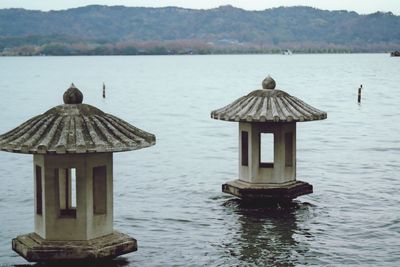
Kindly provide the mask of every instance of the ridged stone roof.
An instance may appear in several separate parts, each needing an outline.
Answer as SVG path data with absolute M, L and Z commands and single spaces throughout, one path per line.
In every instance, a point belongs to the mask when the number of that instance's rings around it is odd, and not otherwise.
M 253 91 L 247 95 L 236 100 L 232 103 L 224 107 L 211 112 L 211 118 L 228 121 L 245 122 L 297 122 L 327 119 L 327 113 L 317 109 L 307 104 L 301 100 L 283 91 L 275 89 L 276 82 L 269 76 L 262 82 L 263 89 Z
M 95 107 L 86 104 L 82 104 L 83 96 L 81 92 L 72 84 L 70 88 L 64 93 L 64 105 L 60 105 L 53 108 L 41 115 L 36 116 L 14 129 L 0 136 L 0 150 L 19 153 L 40 154 L 90 153 L 109 152 L 117 152 L 133 150 L 151 146 L 155 144 L 155 136 L 152 134 L 139 129 L 124 121 L 112 115 L 103 112 Z

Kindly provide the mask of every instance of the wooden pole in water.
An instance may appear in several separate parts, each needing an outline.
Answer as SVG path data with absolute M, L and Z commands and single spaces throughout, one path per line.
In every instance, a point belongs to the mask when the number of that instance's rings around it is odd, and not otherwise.
M 105 85 L 103 81 L 103 98 L 107 97 L 105 95 Z
M 358 103 L 361 103 L 361 98 L 362 86 L 361 84 L 358 90 Z

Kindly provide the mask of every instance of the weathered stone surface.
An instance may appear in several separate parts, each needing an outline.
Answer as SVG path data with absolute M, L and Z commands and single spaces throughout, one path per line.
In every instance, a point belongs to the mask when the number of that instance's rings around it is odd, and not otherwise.
M 26 235 L 22 235 L 17 237 L 12 240 L 12 249 L 20 255 L 30 262 L 43 262 L 66 261 L 92 261 L 115 258 L 120 255 L 126 254 L 137 250 L 137 241 L 133 238 L 125 234 L 115 231 L 112 234 L 86 241 L 53 241 L 45 240 L 35 233 L 31 233 Z
M 81 91 L 77 88 L 76 88 L 74 84 L 72 83 L 69 89 L 64 93 L 63 98 L 65 104 L 81 104 L 83 101 L 83 95 Z
M 211 118 L 228 121 L 245 122 L 296 122 L 327 119 L 327 113 L 311 106 L 299 99 L 283 91 L 275 89 L 275 82 L 272 78 L 268 77 L 262 83 L 264 89 L 256 90 L 236 100 L 232 103 L 224 107 L 211 112 Z
M 244 199 L 257 200 L 290 200 L 302 195 L 313 193 L 313 189 L 312 185 L 305 182 L 299 181 L 294 181 L 286 183 L 278 184 L 259 184 L 249 183 L 239 180 L 234 180 L 222 185 L 222 191 Z
M 77 153 L 118 152 L 140 149 L 151 146 L 155 144 L 155 136 L 152 134 L 139 129 L 124 121 L 112 115 L 103 112 L 95 107 L 85 104 L 80 104 L 83 98 L 80 92 L 75 86 L 71 87 L 64 93 L 64 100 L 66 104 L 57 106 L 42 114 L 31 119 L 14 129 L 0 136 L 0 150 L 11 152 L 31 154 L 54 154 Z
M 270 76 L 269 75 L 262 81 L 262 85 L 263 89 L 275 89 L 276 85 L 276 83 L 274 79 Z

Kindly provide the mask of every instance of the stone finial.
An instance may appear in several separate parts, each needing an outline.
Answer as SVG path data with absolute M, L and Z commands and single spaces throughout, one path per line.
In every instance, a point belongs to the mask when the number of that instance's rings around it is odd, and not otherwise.
M 276 83 L 274 79 L 269 75 L 262 81 L 262 85 L 263 89 L 275 89 L 276 85 Z
M 63 96 L 63 100 L 65 104 L 81 104 L 83 100 L 83 95 L 81 91 L 77 88 L 76 88 L 74 84 L 72 83 L 70 87 L 66 90 Z

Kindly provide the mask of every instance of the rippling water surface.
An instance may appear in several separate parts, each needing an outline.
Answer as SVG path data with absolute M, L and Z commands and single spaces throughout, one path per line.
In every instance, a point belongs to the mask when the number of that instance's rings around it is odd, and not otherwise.
M 115 228 L 137 238 L 139 250 L 123 257 L 113 266 L 324 266 L 347 266 L 351 265 L 398 266 L 400 261 L 400 58 L 390 58 L 387 54 L 365 54 L 361 55 L 303 55 L 283 56 L 277 55 L 235 56 L 61 57 L 0 58 L 0 132 L 4 133 L 28 119 L 62 102 L 62 95 L 72 81 L 84 94 L 84 101 L 122 118 L 140 128 L 156 134 L 157 146 L 142 150 L 115 154 L 114 161 Z M 291 210 L 271 210 L 246 207 L 230 196 L 221 193 L 221 183 L 237 178 L 238 150 L 237 123 L 210 120 L 210 111 L 223 106 L 259 87 L 261 82 L 268 73 L 277 81 L 277 88 L 282 89 L 316 107 L 328 112 L 328 120 L 298 124 L 298 178 L 314 185 L 314 194 L 298 198 Z M 0 264 L 11 265 L 27 264 L 24 260 L 11 250 L 11 239 L 15 236 L 33 231 L 33 199 L 32 156 L 0 152 Z M 364 86 L 362 104 L 356 104 L 357 89 L 360 84 Z M 104 101 L 101 96 L 102 81 L 107 85 L 107 97 Z

